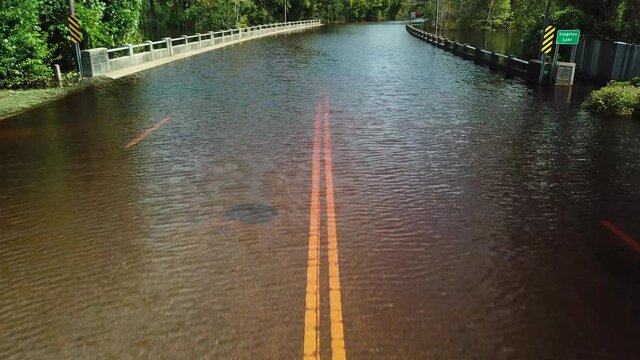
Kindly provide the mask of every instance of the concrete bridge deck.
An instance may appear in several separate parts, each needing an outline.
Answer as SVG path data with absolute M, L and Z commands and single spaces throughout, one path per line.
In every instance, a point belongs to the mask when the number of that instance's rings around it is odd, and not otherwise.
M 166 38 L 157 42 L 147 41 L 143 44 L 133 45 L 126 45 L 122 47 L 112 49 L 98 48 L 81 51 L 84 77 L 105 76 L 115 79 L 209 51 L 223 47 L 263 37 L 314 28 L 323 25 L 320 20 L 308 20 L 292 22 L 261 25 L 245 28 L 233 29 L 189 36 L 185 35 L 179 38 Z M 141 52 L 136 53 L 136 49 L 142 49 Z M 123 56 L 116 56 L 119 54 L 127 54 Z

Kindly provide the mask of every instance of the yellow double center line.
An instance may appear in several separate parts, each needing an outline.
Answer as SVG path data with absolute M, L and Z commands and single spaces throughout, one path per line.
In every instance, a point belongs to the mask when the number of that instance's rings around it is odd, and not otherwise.
M 320 360 L 320 313 L 319 309 L 320 297 L 319 291 L 320 249 L 320 187 L 321 137 L 324 131 L 324 152 L 327 220 L 328 266 L 331 343 L 332 359 L 337 360 L 346 359 L 340 283 L 336 220 L 333 182 L 332 165 L 330 127 L 330 110 L 328 98 L 324 102 L 320 100 L 317 106 L 313 145 L 311 198 L 308 261 L 307 278 L 304 347 L 303 360 Z M 324 118 L 324 126 L 321 125 Z

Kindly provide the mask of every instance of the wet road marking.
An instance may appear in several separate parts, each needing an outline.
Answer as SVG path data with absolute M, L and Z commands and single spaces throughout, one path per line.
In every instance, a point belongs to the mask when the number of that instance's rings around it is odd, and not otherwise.
M 634 250 L 640 254 L 640 243 L 634 240 L 628 235 L 621 230 L 611 222 L 606 220 L 601 220 L 601 224 L 611 232 L 615 235 L 622 240 Z
M 338 247 L 332 166 L 331 138 L 330 133 L 330 107 L 329 100 L 320 98 L 317 106 L 313 142 L 311 199 L 307 280 L 304 345 L 304 360 L 320 360 L 320 281 L 320 214 L 321 149 L 324 144 L 325 186 L 327 225 L 327 242 L 330 323 L 331 352 L 333 360 L 346 360 L 339 266 Z
M 141 135 L 134 139 L 125 146 L 125 148 L 131 148 L 136 146 L 137 145 L 152 133 L 160 128 L 170 121 L 173 118 L 170 116 L 168 116 L 157 123 L 143 133 Z
M 312 171 L 311 201 L 310 214 L 309 240 L 306 299 L 305 323 L 304 340 L 304 359 L 309 360 L 320 360 L 320 348 L 319 329 L 320 321 L 319 304 L 320 300 L 319 291 L 320 226 L 320 151 L 321 144 L 320 140 L 321 132 L 321 102 L 319 100 L 316 111 L 316 119 L 313 140 Z
M 324 148 L 326 197 L 327 222 L 329 281 L 330 319 L 332 359 L 337 360 L 342 360 L 346 359 L 341 299 L 341 291 L 339 271 L 338 246 L 334 194 L 334 190 L 332 168 L 332 158 L 330 128 L 330 107 L 329 100 L 326 98 L 324 113 Z

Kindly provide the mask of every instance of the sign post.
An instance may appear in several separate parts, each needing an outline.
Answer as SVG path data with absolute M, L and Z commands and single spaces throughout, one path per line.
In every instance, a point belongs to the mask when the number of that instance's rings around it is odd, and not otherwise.
M 575 72 L 575 65 L 574 63 L 576 50 L 580 37 L 580 30 L 558 30 L 557 32 L 555 53 L 554 57 L 552 78 L 554 83 L 558 85 L 572 86 Z M 557 59 L 560 46 L 567 45 L 572 46 L 571 58 L 570 63 L 558 63 Z
M 545 29 L 542 43 L 540 51 L 542 55 L 541 68 L 539 79 L 539 83 L 543 82 L 543 77 L 546 60 L 547 55 L 550 53 L 555 43 L 555 38 L 556 28 L 552 25 L 548 25 Z M 557 57 L 557 46 L 555 47 L 556 52 L 552 61 L 555 62 Z
M 544 41 L 546 30 L 549 26 L 551 11 L 551 6 L 552 0 L 547 0 L 545 15 L 545 19 L 544 26 L 545 32 L 543 32 L 543 38 L 542 38 Z M 538 84 L 541 84 L 543 82 L 546 56 L 547 53 L 541 51 L 541 66 L 539 74 Z
M 439 13 L 439 0 L 436 0 L 435 15 L 435 34 L 437 38 L 438 36 L 438 31 Z
M 69 4 L 70 14 L 68 18 L 68 22 L 70 38 L 75 45 L 76 62 L 80 76 L 83 77 L 82 64 L 81 60 L 80 45 L 79 45 L 83 38 L 79 21 L 75 14 L 74 0 L 69 0 Z
M 580 34 L 580 30 L 559 30 L 558 32 L 557 45 L 571 45 L 572 47 L 570 62 L 574 64 L 576 53 L 578 43 L 579 45 Z

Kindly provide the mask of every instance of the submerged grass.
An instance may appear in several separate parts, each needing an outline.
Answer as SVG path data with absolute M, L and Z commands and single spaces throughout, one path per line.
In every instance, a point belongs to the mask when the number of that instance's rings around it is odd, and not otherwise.
M 16 114 L 49 101 L 57 99 L 64 96 L 70 92 L 76 89 L 76 85 L 71 87 L 38 89 L 18 90 L 0 90 L 0 120 L 6 119 Z

